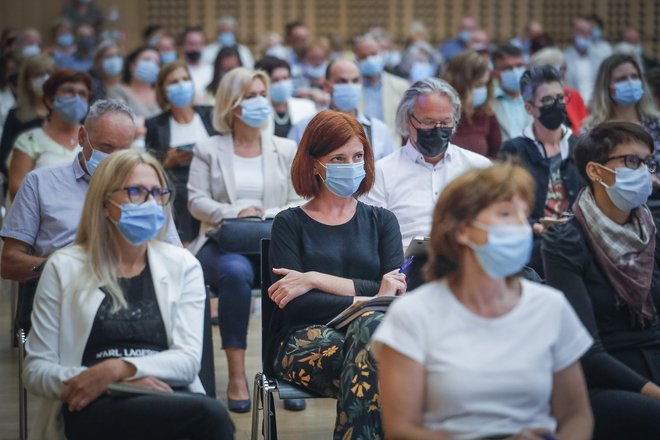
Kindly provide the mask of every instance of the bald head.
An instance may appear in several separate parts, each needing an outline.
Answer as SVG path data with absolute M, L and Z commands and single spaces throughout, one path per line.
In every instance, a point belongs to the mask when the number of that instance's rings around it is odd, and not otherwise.
M 330 64 L 326 73 L 326 81 L 333 84 L 336 83 L 360 83 L 359 69 L 356 63 L 352 61 L 344 59 L 337 59 Z

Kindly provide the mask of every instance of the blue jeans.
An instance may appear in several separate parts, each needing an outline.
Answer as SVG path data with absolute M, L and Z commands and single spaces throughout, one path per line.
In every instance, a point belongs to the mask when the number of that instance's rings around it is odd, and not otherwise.
M 209 240 L 196 255 L 202 267 L 206 284 L 210 286 L 211 290 L 219 295 L 218 308 L 219 325 L 223 348 L 234 348 L 245 349 L 247 345 L 247 333 L 251 301 L 251 290 L 254 279 L 254 270 L 250 261 L 244 255 L 233 253 L 226 253 L 220 250 L 213 241 Z

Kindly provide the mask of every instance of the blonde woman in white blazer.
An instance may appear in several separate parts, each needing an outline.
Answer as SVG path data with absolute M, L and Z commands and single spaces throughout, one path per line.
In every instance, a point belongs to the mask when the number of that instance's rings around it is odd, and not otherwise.
M 131 149 L 112 154 L 98 166 L 90 183 L 74 245 L 55 252 L 47 261 L 36 292 L 31 330 L 26 345 L 27 356 L 23 373 L 27 389 L 38 397 L 37 410 L 29 434 L 32 439 L 132 439 L 151 438 L 232 439 L 234 428 L 226 409 L 216 400 L 206 396 L 198 375 L 201 361 L 205 290 L 200 265 L 187 250 L 159 241 L 165 234 L 171 196 L 163 169 L 155 158 Z M 112 382 L 121 382 L 141 388 L 164 391 L 164 395 L 142 395 L 120 399 L 106 394 Z M 169 394 L 173 390 L 188 391 L 185 396 Z
M 245 370 L 245 354 L 254 270 L 252 264 L 244 255 L 222 252 L 213 241 L 208 241 L 205 235 L 207 230 L 218 225 L 223 219 L 251 216 L 266 218 L 274 217 L 280 210 L 302 203 L 291 184 L 290 167 L 296 151 L 295 142 L 273 136 L 264 129 L 271 111 L 268 95 L 269 79 L 264 72 L 239 67 L 227 73 L 218 85 L 213 125 L 221 135 L 212 137 L 194 146 L 188 184 L 188 206 L 192 216 L 201 221 L 200 235 L 190 247 L 201 263 L 206 283 L 219 295 L 218 315 L 223 347 L 228 361 L 228 408 L 235 412 L 247 412 L 251 408 Z

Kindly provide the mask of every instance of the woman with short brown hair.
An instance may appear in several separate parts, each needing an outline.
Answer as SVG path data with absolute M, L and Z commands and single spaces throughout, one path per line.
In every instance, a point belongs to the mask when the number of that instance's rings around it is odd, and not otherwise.
M 429 282 L 394 303 L 374 336 L 374 347 L 378 359 L 385 431 L 390 439 L 453 439 L 495 438 L 513 440 L 590 439 L 592 423 L 588 399 L 579 359 L 592 343 L 591 338 L 562 294 L 556 290 L 520 278 L 519 274 L 529 258 L 532 248 L 532 231 L 527 219 L 534 197 L 534 180 L 522 167 L 507 163 L 480 170 L 470 171 L 450 183 L 440 196 L 434 212 L 427 272 Z
M 338 399 L 334 438 L 383 438 L 376 365 L 367 348 L 368 339 L 383 318 L 381 313 L 367 312 L 340 331 L 324 325 L 355 302 L 378 296 L 389 296 L 404 293 L 406 289 L 405 276 L 399 272 L 403 257 L 400 230 L 395 216 L 387 210 L 358 202 L 355 197 L 370 190 L 374 177 L 373 152 L 361 125 L 353 116 L 327 109 L 316 115 L 307 126 L 292 166 L 292 181 L 297 193 L 309 200 L 304 206 L 284 210 L 274 219 L 270 252 L 274 283 L 269 290 L 269 295 L 278 307 L 274 312 L 267 345 L 272 351 L 264 354 L 265 362 L 271 362 L 278 377 L 317 393 Z

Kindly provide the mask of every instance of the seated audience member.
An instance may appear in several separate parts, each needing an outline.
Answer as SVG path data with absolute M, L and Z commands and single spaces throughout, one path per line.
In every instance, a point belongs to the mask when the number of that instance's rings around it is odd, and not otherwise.
M 595 439 L 655 439 L 660 431 L 660 388 L 657 381 L 660 376 L 660 332 L 657 325 L 660 302 L 660 275 L 657 230 L 645 202 L 651 191 L 651 174 L 657 171 L 658 162 L 653 157 L 653 139 L 639 124 L 617 121 L 601 124 L 582 136 L 575 149 L 575 160 L 579 171 L 588 183 L 573 206 L 574 218 L 567 222 L 550 227 L 544 235 L 542 249 L 547 283 L 563 291 L 596 342 L 581 359 L 589 390 L 591 404 L 595 420 Z
M 428 283 L 393 303 L 373 338 L 373 346 L 378 363 L 384 426 L 388 438 L 481 439 L 590 439 L 592 420 L 586 388 L 579 361 L 580 356 L 590 347 L 593 341 L 562 294 L 548 287 L 522 279 L 520 273 L 532 250 L 532 231 L 526 219 L 534 199 L 534 179 L 521 167 L 507 163 L 483 170 L 470 171 L 451 182 L 440 197 L 434 212 L 428 263 L 426 267 Z
M 202 272 L 198 262 L 185 250 L 163 242 L 172 192 L 168 187 L 164 171 L 156 159 L 132 149 L 111 156 L 96 169 L 90 183 L 74 245 L 55 252 L 46 263 L 36 294 L 32 329 L 27 340 L 25 365 L 23 373 L 28 390 L 40 398 L 30 434 L 36 438 L 88 439 L 92 438 L 233 439 L 234 427 L 228 413 L 219 401 L 205 395 L 198 374 L 201 365 L 205 290 Z M 108 396 L 108 386 L 116 382 L 165 393 L 127 397 Z M 186 396 L 169 394 L 174 390 L 190 392 Z
M 460 122 L 452 138 L 454 144 L 492 159 L 496 157 L 502 142 L 502 136 L 498 122 L 490 107 L 492 94 L 491 76 L 487 60 L 474 51 L 470 50 L 462 53 L 451 60 L 448 64 L 443 77 L 459 94 L 462 105 L 462 113 Z
M 266 362 L 273 362 L 274 370 L 278 377 L 314 392 L 337 399 L 337 415 L 334 438 L 383 438 L 376 364 L 366 347 L 370 336 L 382 319 L 383 313 L 367 313 L 356 319 L 344 330 L 336 330 L 324 324 L 355 302 L 375 296 L 403 294 L 406 290 L 405 276 L 398 271 L 403 259 L 399 228 L 395 216 L 389 211 L 357 201 L 355 197 L 368 191 L 374 180 L 374 160 L 370 145 L 362 125 L 351 115 L 325 109 L 311 120 L 304 134 L 292 166 L 292 179 L 296 192 L 309 201 L 304 206 L 286 210 L 277 215 L 273 224 L 270 254 L 274 282 L 269 289 L 269 296 L 278 307 L 273 312 L 273 331 L 269 333 L 267 346 L 272 348 L 265 356 Z
M 577 139 L 569 128 L 564 125 L 566 118 L 566 98 L 559 72 L 551 65 L 541 65 L 526 71 L 520 81 L 520 90 L 525 103 L 525 109 L 533 119 L 532 123 L 525 128 L 521 136 L 508 140 L 502 145 L 500 156 L 504 158 L 514 157 L 533 175 L 536 185 L 535 202 L 530 213 L 530 218 L 536 237 L 532 259 L 528 264 L 541 275 L 543 267 L 540 257 L 540 236 L 545 231 L 540 219 L 551 217 L 553 221 L 566 220 L 569 211 L 580 190 L 585 184 L 580 174 L 575 166 L 572 153 Z
M 586 17 L 576 17 L 573 23 L 571 41 L 572 44 L 564 51 L 565 58 L 567 63 L 566 80 L 568 87 L 578 90 L 586 102 L 590 102 L 598 69 L 605 58 L 609 55 L 598 51 L 593 47 L 592 36 L 592 25 Z
M 566 106 L 567 118 L 571 128 L 574 133 L 579 133 L 583 122 L 589 115 L 588 110 L 581 96 L 577 90 L 567 88 L 564 82 L 564 92 L 566 99 Z M 566 63 L 563 52 L 555 47 L 548 47 L 534 53 L 530 61 L 530 67 L 545 65 L 552 65 L 560 74 L 563 83 L 565 79 Z
M 479 29 L 479 25 L 476 19 L 470 16 L 462 16 L 457 27 L 457 37 L 446 41 L 439 47 L 439 51 L 445 60 L 450 61 L 467 49 L 473 32 Z
M 53 24 L 50 29 L 51 31 L 51 35 L 54 45 L 44 51 L 55 60 L 58 69 L 65 67 L 59 64 L 63 60 L 67 60 L 72 57 L 76 50 L 74 31 L 72 23 L 65 18 L 59 17 Z
M 318 38 L 316 39 L 311 39 L 307 44 L 302 61 L 302 76 L 300 79 L 300 84 L 293 84 L 296 86 L 294 93 L 297 97 L 310 99 L 315 102 L 318 109 L 327 107 L 331 98 L 324 88 L 324 78 L 327 74 L 327 69 L 330 58 L 330 48 L 328 38 Z
M 427 78 L 413 84 L 406 92 L 397 110 L 397 128 L 400 134 L 409 140 L 405 146 L 377 162 L 375 172 L 375 182 L 368 194 L 363 195 L 361 199 L 365 203 L 386 208 L 394 213 L 398 220 L 404 247 L 416 236 L 428 236 L 431 230 L 433 207 L 444 187 L 455 178 L 471 169 L 488 167 L 491 163 L 487 158 L 452 144 L 450 140 L 460 120 L 461 106 L 459 95 L 446 81 L 435 78 Z
M 324 89 L 331 96 L 330 109 L 340 111 L 352 115 L 358 120 L 365 130 L 376 160 L 386 156 L 395 150 L 389 128 L 380 120 L 375 118 L 368 118 L 358 111 L 358 106 L 362 96 L 362 88 L 359 68 L 355 62 L 343 59 L 339 59 L 330 62 L 327 69 L 326 78 L 324 82 Z M 312 118 L 308 117 L 294 125 L 287 136 L 299 145 L 308 124 Z
M 78 141 L 83 150 L 68 164 L 37 169 L 27 174 L 4 220 L 0 235 L 4 241 L 2 249 L 0 264 L 2 278 L 22 282 L 38 277 L 48 256 L 56 250 L 67 246 L 73 242 L 81 217 L 84 199 L 88 189 L 90 177 L 98 165 L 107 155 L 130 146 L 136 130 L 134 113 L 126 106 L 116 101 L 96 101 L 90 109 L 85 122 L 78 132 Z M 22 309 L 28 311 L 20 315 L 27 320 L 18 324 L 26 330 L 30 327 L 29 315 L 32 305 L 32 298 L 20 298 Z M 169 243 L 181 245 L 175 230 L 172 224 L 167 230 Z
M 114 41 L 104 41 L 98 47 L 95 53 L 93 67 L 90 73 L 93 80 L 93 100 L 106 99 L 108 90 L 120 84 L 124 63 L 119 46 Z
M 238 29 L 238 22 L 234 17 L 228 16 L 223 16 L 217 19 L 216 28 L 216 41 L 205 46 L 202 52 L 202 62 L 208 64 L 213 64 L 218 54 L 222 49 L 229 48 L 233 48 L 238 52 L 240 59 L 240 65 L 252 69 L 254 66 L 254 58 L 249 48 L 241 43 L 237 42 L 236 36 Z
M 24 131 L 42 126 L 48 111 L 43 101 L 43 85 L 54 70 L 55 64 L 52 58 L 42 55 L 30 57 L 23 62 L 19 72 L 18 81 L 18 90 L 16 98 L 16 106 L 9 111 L 6 118 L 0 142 L 0 170 L 6 176 L 8 175 L 7 160 L 17 138 Z
M 71 162 L 80 150 L 78 135 L 82 121 L 88 111 L 92 85 L 91 78 L 88 74 L 68 69 L 63 69 L 55 72 L 43 85 L 43 101 L 48 111 L 46 120 L 42 127 L 26 131 L 17 138 L 12 151 L 8 170 L 9 174 L 9 195 L 13 199 L 26 174 L 36 168 L 49 167 Z
M 234 68 L 242 66 L 238 52 L 233 46 L 221 49 L 218 53 L 213 66 L 213 75 L 211 80 L 205 88 L 210 103 L 215 103 L 215 96 L 218 86 L 224 75 Z
M 303 59 L 307 48 L 312 37 L 312 34 L 307 24 L 301 21 L 292 21 L 285 24 L 285 41 L 287 45 L 286 49 L 288 50 L 287 54 L 285 58 L 289 63 L 291 70 L 292 79 L 294 83 L 294 90 L 303 86 L 306 82 L 303 76 Z
M 122 83 L 115 86 L 108 90 L 108 98 L 117 99 L 127 104 L 135 113 L 138 118 L 145 119 L 155 116 L 161 112 L 157 102 L 154 87 L 160 67 L 160 56 L 157 50 L 147 46 L 135 49 L 127 56 L 122 77 Z
M 177 53 L 175 38 L 167 34 L 163 34 L 158 37 L 156 42 L 154 46 L 158 51 L 160 55 L 161 65 L 168 64 L 178 59 L 178 51 Z
M 185 62 L 179 60 L 166 65 L 160 70 L 156 85 L 156 94 L 159 106 L 166 110 L 161 114 L 146 121 L 146 146 L 163 164 L 171 180 L 176 196 L 173 202 L 174 219 L 181 241 L 188 244 L 199 234 L 199 222 L 191 217 L 187 207 L 188 199 L 187 185 L 193 145 L 198 143 L 217 133 L 212 125 L 212 106 L 192 106 L 195 91 Z
M 385 51 L 374 36 L 364 35 L 355 39 L 354 46 L 355 57 L 358 63 L 362 79 L 363 93 L 358 109 L 368 117 L 378 119 L 384 122 L 390 129 L 395 147 L 403 144 L 400 136 L 396 130 L 396 109 L 404 94 L 410 85 L 405 79 L 384 71 L 387 60 Z
M 494 91 L 494 100 L 492 104 L 492 109 L 499 122 L 502 134 L 502 139 L 506 140 L 520 135 L 525 127 L 530 123 L 531 119 L 525 110 L 524 102 L 521 96 L 519 87 L 520 79 L 525 70 L 525 63 L 521 49 L 508 43 L 496 49 L 492 54 L 493 68 L 493 76 L 497 81 Z
M 93 66 L 94 53 L 96 46 L 96 41 L 93 28 L 90 25 L 84 24 L 77 27 L 75 32 L 76 36 L 75 47 L 75 51 L 70 54 L 56 58 L 58 68 L 68 68 L 76 71 L 88 73 Z
M 268 98 L 268 76 L 263 72 L 240 67 L 226 74 L 218 88 L 212 125 L 220 134 L 197 143 L 194 147 L 188 183 L 188 207 L 193 217 L 201 221 L 199 236 L 191 246 L 191 250 L 201 262 L 206 282 L 219 297 L 218 313 L 222 345 L 228 361 L 228 408 L 234 412 L 247 412 L 250 408 L 249 392 L 246 380 L 245 355 L 254 271 L 252 264 L 243 254 L 223 252 L 214 240 L 207 240 L 206 231 L 216 226 L 224 219 L 254 216 L 262 218 L 272 218 L 285 207 L 298 205 L 301 201 L 291 185 L 290 168 L 297 147 L 290 140 L 272 136 L 263 129 L 271 110 Z
M 201 59 L 205 38 L 203 31 L 200 27 L 194 27 L 186 27 L 183 32 L 180 41 L 182 54 L 187 64 L 188 70 L 190 73 L 192 81 L 195 86 L 196 93 L 194 101 L 197 104 L 203 104 L 208 102 L 205 89 L 208 84 L 213 80 L 213 66 L 202 62 Z
M 656 161 L 660 161 L 660 114 L 654 104 L 654 100 L 635 56 L 620 54 L 615 54 L 604 60 L 599 69 L 590 106 L 590 116 L 585 122 L 583 133 L 587 132 L 593 127 L 607 121 L 625 121 L 641 125 L 652 137 L 654 146 L 653 154 Z M 660 180 L 653 174 L 653 192 L 647 203 L 647 205 L 656 219 L 660 219 Z
M 292 126 L 304 119 L 310 118 L 317 113 L 316 107 L 312 101 L 308 99 L 293 97 L 294 88 L 289 64 L 285 60 L 271 56 L 266 56 L 255 64 L 256 69 L 263 70 L 269 75 L 270 81 L 270 88 L 269 93 L 272 107 L 274 111 L 273 115 L 274 135 L 281 137 L 286 137 Z
M 623 42 L 627 43 L 633 46 L 635 50 L 642 60 L 642 65 L 645 72 L 649 70 L 660 66 L 657 59 L 650 57 L 649 54 L 645 53 L 643 45 L 639 31 L 637 29 L 629 27 L 623 31 Z

